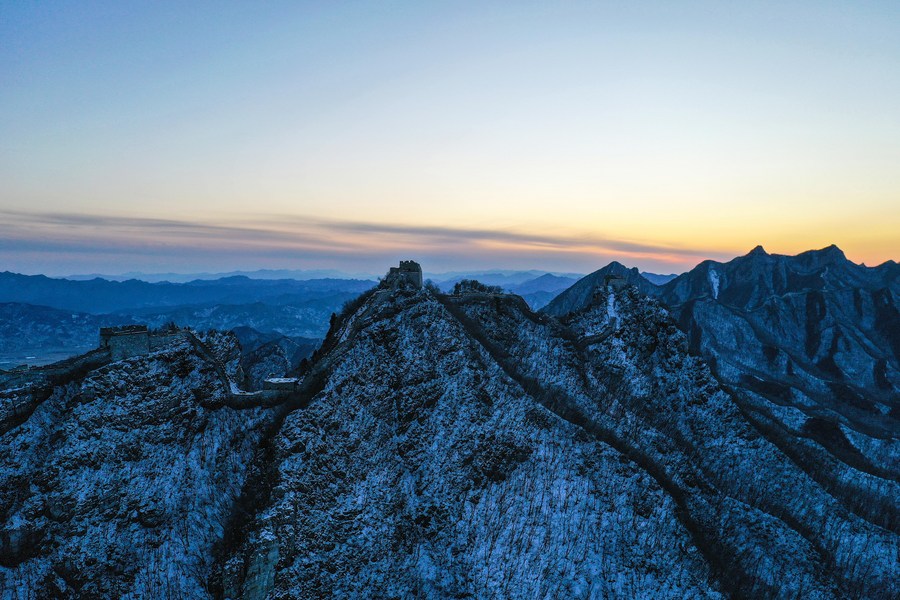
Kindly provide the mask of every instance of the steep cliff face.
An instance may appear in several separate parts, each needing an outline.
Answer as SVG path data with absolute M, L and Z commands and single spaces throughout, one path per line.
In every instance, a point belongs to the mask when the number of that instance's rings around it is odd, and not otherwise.
M 872 269 L 849 262 L 838 248 L 832 247 L 793 256 L 767 255 L 762 248 L 724 264 L 708 261 L 659 289 L 657 295 L 672 311 L 688 335 L 693 349 L 716 360 L 717 373 L 731 385 L 754 389 L 754 378 L 777 382 L 791 390 L 775 389 L 767 393 L 798 405 L 814 403 L 850 422 L 856 421 L 876 427 L 881 417 L 899 409 L 900 385 L 900 313 L 897 306 L 900 293 L 900 267 L 891 262 Z M 764 388 L 755 391 L 766 396 Z
M 205 598 L 215 543 L 221 538 L 235 499 L 240 492 L 266 416 L 260 408 L 236 411 L 221 405 L 227 392 L 217 372 L 185 340 L 162 352 L 109 364 L 54 389 L 24 422 L 0 436 L 0 576 L 0 597 L 7 599 L 76 598 Z M 232 374 L 239 355 L 233 336 L 211 335 L 203 342 Z M 15 402 L 30 392 L 25 388 L 4 393 L 0 402 Z

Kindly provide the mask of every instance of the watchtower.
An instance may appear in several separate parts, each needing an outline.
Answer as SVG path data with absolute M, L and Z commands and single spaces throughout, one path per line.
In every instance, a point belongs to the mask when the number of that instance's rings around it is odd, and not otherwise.
M 404 260 L 399 262 L 399 267 L 391 267 L 384 281 L 393 287 L 398 287 L 402 285 L 411 285 L 417 289 L 423 287 L 423 279 L 421 266 L 417 262 L 410 260 Z
M 106 327 L 100 328 L 100 348 L 109 349 L 112 360 L 116 361 L 135 356 L 145 355 L 149 353 L 149 333 L 147 325 L 127 325 L 118 327 Z

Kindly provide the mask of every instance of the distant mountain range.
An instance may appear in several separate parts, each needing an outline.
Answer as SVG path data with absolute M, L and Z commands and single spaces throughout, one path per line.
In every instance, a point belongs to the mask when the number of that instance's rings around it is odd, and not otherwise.
M 137 271 L 114 275 L 96 273 L 92 274 L 77 274 L 61 276 L 57 278 L 78 281 L 97 279 L 121 282 L 131 280 L 136 280 L 154 283 L 162 282 L 179 283 L 185 283 L 198 280 L 214 280 L 232 277 L 246 277 L 250 279 L 270 280 L 275 279 L 289 279 L 301 281 L 316 279 L 343 279 L 376 280 L 378 276 L 368 273 L 349 273 L 333 269 L 318 269 L 306 270 L 284 269 L 260 269 L 251 271 L 234 271 L 218 273 L 203 272 L 193 273 L 145 273 Z
M 233 271 L 217 273 L 204 272 L 192 273 L 146 273 L 137 271 L 114 275 L 96 273 L 90 274 L 77 274 L 61 276 L 56 278 L 80 281 L 98 279 L 121 282 L 131 280 L 136 280 L 154 283 L 162 282 L 185 283 L 197 280 L 214 280 L 232 277 L 244 277 L 263 280 L 280 279 L 289 279 L 301 281 L 313 279 L 340 279 L 377 280 L 380 275 L 369 273 L 350 273 L 334 269 L 311 269 L 307 270 L 285 269 L 260 269 L 251 271 Z M 424 278 L 439 282 L 451 282 L 449 286 L 461 279 L 475 279 L 493 285 L 519 284 L 548 273 L 540 270 L 495 270 L 460 271 L 436 273 L 425 273 Z M 583 274 L 577 273 L 551 273 L 558 276 L 579 279 Z
M 656 285 L 663 285 L 667 283 L 678 276 L 677 274 L 658 274 L 646 272 L 641 272 L 641 275 L 646 279 L 652 283 Z
M 326 338 L 298 369 L 291 390 L 275 398 L 243 394 L 237 385 L 255 385 L 286 370 L 310 348 L 299 341 L 244 328 L 189 337 L 154 353 L 119 361 L 97 357 L 34 373 L 0 375 L 0 460 L 0 589 L 22 590 L 25 597 L 310 598 L 736 598 L 895 599 L 900 543 L 900 400 L 898 266 L 892 262 L 873 268 L 852 264 L 836 247 L 785 257 L 757 250 L 726 263 L 708 261 L 660 286 L 617 262 L 578 280 L 538 313 L 519 296 L 476 285 L 450 295 L 400 278 L 364 292 L 330 318 Z M 542 281 L 509 283 L 534 292 L 566 282 L 541 274 Z
M 540 309 L 546 305 L 561 292 L 582 279 L 583 275 L 572 273 L 547 273 L 539 271 L 484 271 L 486 272 L 455 273 L 450 277 L 436 280 L 439 287 L 445 291 L 451 290 L 456 283 L 464 279 L 474 279 L 484 284 L 499 286 L 506 291 L 522 296 L 532 309 Z M 653 283 L 667 282 L 676 275 L 660 275 L 646 272 L 640 274 Z
M 51 278 L 40 275 L 29 276 L 5 272 L 0 274 L 0 302 L 19 302 L 97 314 L 154 307 L 168 307 L 204 304 L 238 304 L 264 301 L 283 304 L 298 300 L 308 300 L 311 294 L 344 293 L 355 295 L 373 286 L 375 281 L 338 279 L 290 280 L 266 280 L 250 279 L 244 276 L 236 276 L 213 280 L 196 280 L 185 283 L 152 283 L 136 280 L 119 282 L 100 279 L 81 281 Z
M 82 352 L 96 346 L 98 327 L 138 322 L 157 327 L 169 322 L 200 329 L 250 327 L 262 332 L 279 334 L 293 338 L 320 340 L 327 331 L 330 315 L 340 310 L 343 305 L 374 285 L 374 281 L 341 279 L 293 280 L 265 280 L 236 276 L 215 280 L 198 280 L 186 283 L 152 283 L 135 280 L 117 282 L 98 279 L 79 281 L 8 273 L 0 273 L 0 362 L 6 364 L 27 362 L 40 364 Z

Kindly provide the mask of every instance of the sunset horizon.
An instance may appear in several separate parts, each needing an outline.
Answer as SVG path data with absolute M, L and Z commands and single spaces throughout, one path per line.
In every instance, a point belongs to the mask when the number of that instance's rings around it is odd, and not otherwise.
M 792 254 L 836 244 L 855 262 L 876 265 L 900 255 L 900 45 L 890 25 L 900 19 L 897 5 L 875 2 L 849 6 L 808 2 L 727 7 L 717 3 L 578 4 L 510 8 L 496 2 L 469 6 L 397 4 L 346 7 L 305 4 L 260 8 L 208 5 L 157 10 L 150 5 L 5 5 L 0 14 L 0 153 L 0 264 L 11 271 L 53 273 L 313 268 L 372 271 L 400 256 L 417 255 L 436 269 L 517 268 L 589 272 L 615 259 L 651 272 L 684 272 L 705 259 L 727 260 L 761 244 L 771 253 Z
M 90 599 L 169 600 L 448 600 L 899 599 L 900 516 L 900 0 L 474 1 L 8 1 L 0 2 L 0 600 Z

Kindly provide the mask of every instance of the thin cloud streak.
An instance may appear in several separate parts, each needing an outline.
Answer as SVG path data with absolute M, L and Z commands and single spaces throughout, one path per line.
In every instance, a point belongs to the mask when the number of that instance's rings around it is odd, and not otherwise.
M 281 216 L 247 218 L 240 224 L 101 215 L 15 211 L 0 211 L 0 256 L 13 261 L 18 251 L 64 257 L 113 254 L 148 257 L 176 256 L 185 261 L 196 255 L 206 261 L 218 259 L 301 260 L 309 264 L 317 260 L 351 267 L 353 261 L 367 261 L 370 265 L 399 256 L 426 256 L 448 265 L 456 263 L 497 265 L 527 260 L 559 263 L 571 260 L 580 267 L 597 267 L 615 258 L 659 265 L 688 266 L 707 258 L 728 259 L 726 254 L 585 235 L 562 236 L 497 229 L 375 223 Z
M 711 253 L 700 250 L 682 248 L 678 247 L 580 235 L 568 236 L 551 236 L 506 230 L 431 226 L 401 225 L 345 221 L 311 220 L 304 223 L 316 223 L 327 229 L 352 233 L 405 235 L 436 240 L 438 239 L 500 242 L 564 250 L 576 248 L 585 249 L 592 247 L 608 251 L 617 251 L 630 254 L 669 255 L 692 257 L 698 256 L 728 258 L 726 253 Z

